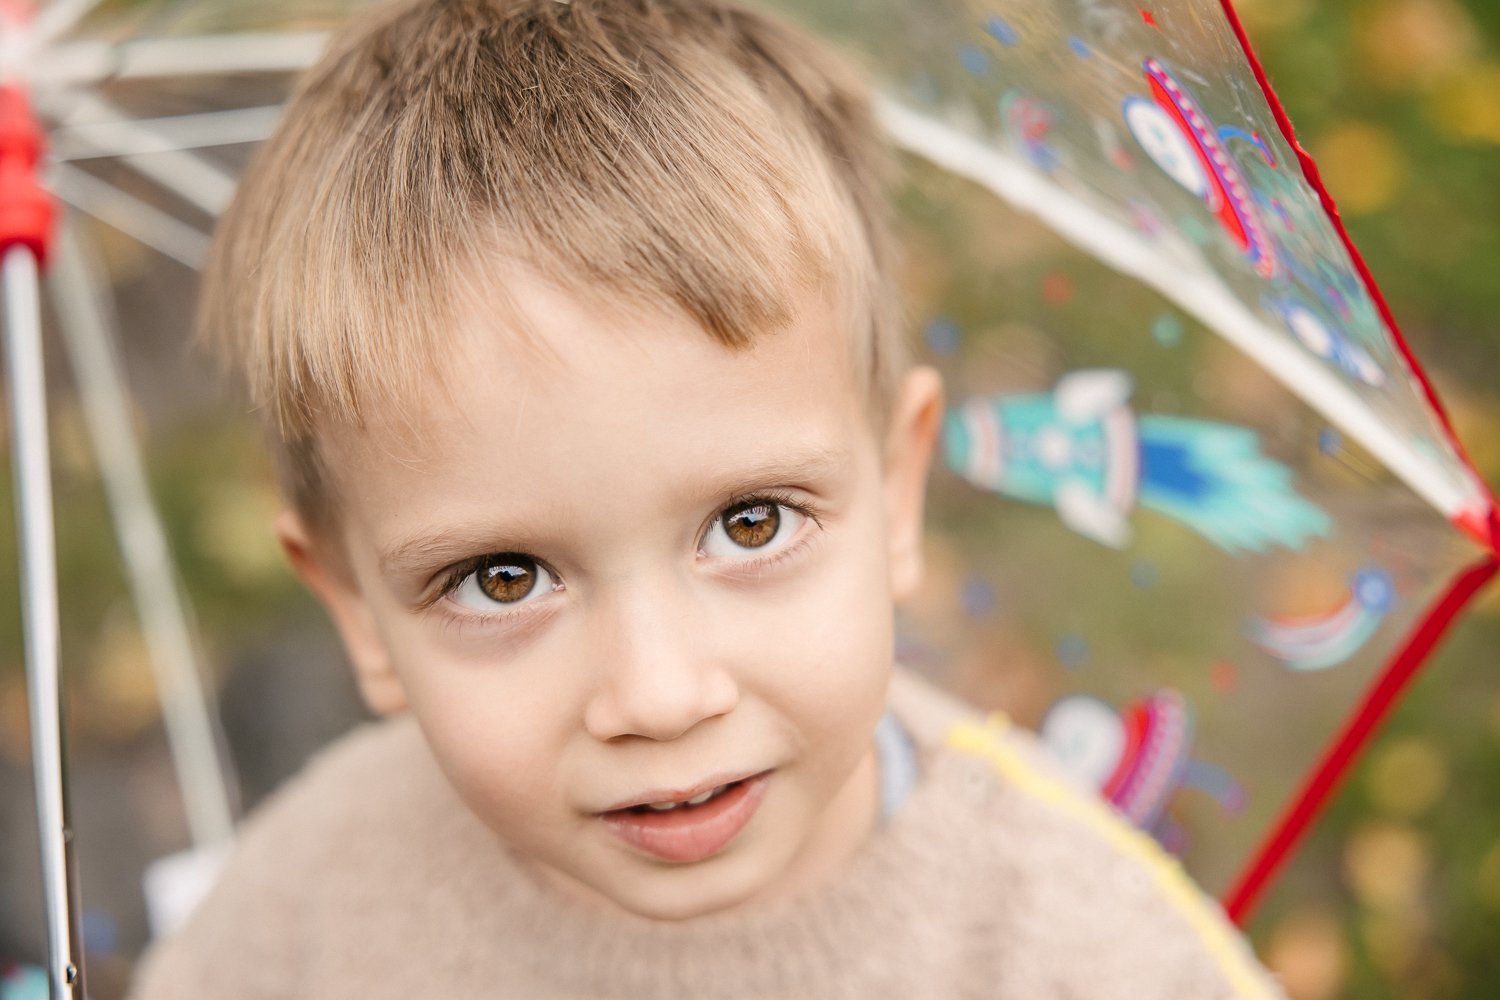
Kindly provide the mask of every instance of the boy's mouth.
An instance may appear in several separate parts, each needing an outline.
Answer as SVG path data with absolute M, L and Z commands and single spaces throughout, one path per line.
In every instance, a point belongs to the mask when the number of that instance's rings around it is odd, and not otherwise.
M 688 863 L 704 860 L 722 851 L 750 821 L 764 796 L 771 772 L 767 771 L 684 795 L 659 798 L 627 804 L 598 814 L 609 831 L 632 846 L 664 861 Z
M 737 781 L 716 786 L 716 787 L 691 798 L 681 801 L 652 802 L 631 807 L 627 810 L 634 813 L 659 812 L 694 807 L 702 805 L 726 791 Z

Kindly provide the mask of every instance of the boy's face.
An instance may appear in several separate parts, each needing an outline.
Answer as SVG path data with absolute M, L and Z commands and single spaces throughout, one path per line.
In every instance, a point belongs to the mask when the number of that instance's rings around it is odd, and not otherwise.
M 794 323 L 738 353 L 716 343 L 681 313 L 594 308 L 529 274 L 510 272 L 513 302 L 535 333 L 532 343 L 501 327 L 498 310 L 476 302 L 441 365 L 449 392 L 434 385 L 412 410 L 327 434 L 321 443 L 338 497 L 342 558 L 324 560 L 293 515 L 279 522 L 284 545 L 338 622 L 368 701 L 381 713 L 411 708 L 444 772 L 473 811 L 549 880 L 578 895 L 650 917 L 675 920 L 797 892 L 842 863 L 871 828 L 878 798 L 871 735 L 884 706 L 892 655 L 892 601 L 917 580 L 922 483 L 940 403 L 936 377 L 924 369 L 908 377 L 889 430 L 873 428 L 845 340 L 819 296 L 805 295 Z

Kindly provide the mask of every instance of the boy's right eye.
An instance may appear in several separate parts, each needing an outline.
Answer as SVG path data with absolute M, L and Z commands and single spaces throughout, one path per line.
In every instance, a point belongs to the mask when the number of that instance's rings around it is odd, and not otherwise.
M 477 611 L 493 610 L 496 605 L 516 606 L 560 588 L 560 584 L 548 570 L 531 557 L 520 553 L 501 553 L 484 557 L 456 579 L 450 591 L 453 600 L 463 607 Z

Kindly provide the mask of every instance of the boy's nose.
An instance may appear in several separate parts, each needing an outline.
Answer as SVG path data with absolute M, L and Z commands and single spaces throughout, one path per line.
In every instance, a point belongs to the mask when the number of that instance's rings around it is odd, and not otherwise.
M 703 641 L 705 625 L 693 615 L 659 601 L 631 601 L 612 609 L 601 629 L 596 647 L 598 678 L 585 710 L 585 729 L 599 741 L 635 736 L 661 741 L 677 739 L 704 720 L 728 714 L 738 704 L 739 688 L 731 672 L 712 650 L 713 643 Z

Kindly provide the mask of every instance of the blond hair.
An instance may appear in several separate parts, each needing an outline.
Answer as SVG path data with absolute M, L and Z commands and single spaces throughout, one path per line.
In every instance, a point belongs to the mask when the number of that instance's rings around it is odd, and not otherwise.
M 463 269 L 498 252 L 566 285 L 676 303 L 718 341 L 735 348 L 789 321 L 795 292 L 814 279 L 840 288 L 858 348 L 856 359 L 877 413 L 886 405 L 903 363 L 883 183 L 885 151 L 859 79 L 804 34 L 765 14 L 710 0 L 398 0 L 349 25 L 300 84 L 275 135 L 260 150 L 222 222 L 205 280 L 200 330 L 245 380 L 271 431 L 272 446 L 289 500 L 305 515 L 319 520 L 331 512 L 314 433 L 325 420 L 361 423 L 369 407 L 410 401 L 416 373 L 428 373 Z

